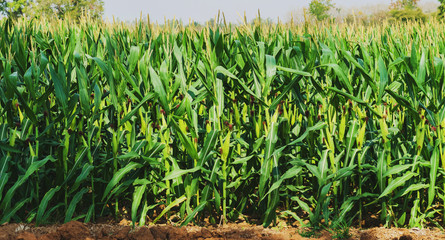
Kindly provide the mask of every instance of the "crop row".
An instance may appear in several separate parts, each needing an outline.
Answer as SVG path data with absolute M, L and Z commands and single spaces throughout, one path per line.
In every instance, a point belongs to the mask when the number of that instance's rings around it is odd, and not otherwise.
M 313 227 L 334 224 L 360 224 L 373 213 L 386 225 L 421 227 L 431 223 L 440 224 L 444 218 L 445 157 L 444 146 L 445 139 L 444 76 L 445 29 L 442 23 L 410 23 L 365 27 L 353 25 L 288 26 L 284 25 L 220 26 L 200 29 L 178 26 L 158 26 L 140 23 L 132 26 L 85 22 L 73 26 L 63 22 L 42 23 L 4 20 L 0 24 L 0 102 L 0 222 L 19 221 L 42 223 L 75 219 L 92 221 L 102 216 L 129 214 L 133 223 L 144 224 L 178 218 L 183 225 L 204 220 L 217 223 L 241 219 L 258 220 L 266 226 L 281 219 L 308 220 Z

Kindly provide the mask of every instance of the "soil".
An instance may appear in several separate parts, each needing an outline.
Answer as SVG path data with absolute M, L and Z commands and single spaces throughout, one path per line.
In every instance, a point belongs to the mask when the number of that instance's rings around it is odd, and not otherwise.
M 195 226 L 177 227 L 170 225 L 156 225 L 145 227 L 137 227 L 133 229 L 128 223 L 112 224 L 95 224 L 73 221 L 62 225 L 50 225 L 41 227 L 37 227 L 26 224 L 5 224 L 0 227 L 0 240 L 91 240 L 95 239 L 108 240 L 119 240 L 123 239 L 140 240 L 151 240 L 178 239 L 182 240 L 191 239 L 209 240 L 228 239 L 269 239 L 273 240 L 282 239 L 294 239 L 298 240 L 309 239 L 315 239 L 326 240 L 335 239 L 335 233 L 327 231 L 323 231 L 310 238 L 302 237 L 299 233 L 305 231 L 300 229 L 291 227 L 271 228 L 264 228 L 260 226 L 250 225 L 246 223 L 233 224 L 229 224 L 219 227 L 199 227 Z M 351 239 L 372 240 L 426 240 L 445 239 L 445 233 L 435 229 L 424 229 L 372 228 L 367 230 L 350 229 Z

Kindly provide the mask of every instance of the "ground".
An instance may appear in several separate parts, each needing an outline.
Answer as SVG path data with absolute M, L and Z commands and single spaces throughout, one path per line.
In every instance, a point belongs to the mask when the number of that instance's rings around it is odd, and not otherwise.
M 228 224 L 224 226 L 217 227 L 211 226 L 207 227 L 187 226 L 181 228 L 163 224 L 144 227 L 137 227 L 133 229 L 125 223 L 115 224 L 109 224 L 105 223 L 99 224 L 86 224 L 74 221 L 61 225 L 53 225 L 38 227 L 25 224 L 5 224 L 0 227 L 0 240 L 13 240 L 17 239 L 26 240 L 90 240 L 95 239 L 108 240 L 131 239 L 137 240 L 178 239 L 182 240 L 191 239 L 211 240 L 224 239 L 294 239 L 299 240 L 316 238 L 322 240 L 331 240 L 335 234 L 328 231 L 323 231 L 313 238 L 305 238 L 300 235 L 301 229 L 289 227 L 275 228 L 265 228 L 244 223 L 238 224 Z M 445 239 L 445 233 L 435 229 L 403 229 L 393 228 L 389 229 L 381 228 L 372 228 L 367 230 L 350 229 L 351 237 L 348 239 L 375 240 L 426 240 Z

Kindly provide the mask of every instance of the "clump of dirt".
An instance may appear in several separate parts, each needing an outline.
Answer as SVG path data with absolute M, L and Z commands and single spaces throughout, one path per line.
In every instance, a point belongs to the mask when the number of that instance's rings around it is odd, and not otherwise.
M 36 236 L 33 234 L 29 232 L 22 232 L 24 233 L 20 233 L 17 237 L 16 239 L 19 240 L 37 240 Z
M 219 227 L 212 226 L 204 227 L 193 226 L 179 227 L 164 224 L 132 228 L 133 227 L 117 224 L 94 224 L 88 223 L 86 224 L 75 221 L 71 221 L 62 225 L 52 225 L 40 227 L 34 227 L 30 225 L 22 224 L 7 224 L 0 227 L 0 240 L 80 240 L 122 240 L 126 239 L 135 240 L 153 240 L 176 239 L 180 240 L 191 239 L 209 240 L 230 239 L 265 239 L 276 240 L 281 239 L 285 240 L 290 239 L 300 240 L 309 239 L 332 240 L 334 233 L 324 230 L 312 238 L 304 238 L 299 233 L 301 229 L 292 227 L 266 228 L 245 223 L 229 224 Z M 350 230 L 351 236 L 349 239 L 353 240 L 357 239 L 364 240 L 434 240 L 445 239 L 445 234 L 436 229 L 402 229 L 394 228 L 388 229 L 380 227 L 363 230 L 353 229 Z
M 434 240 L 445 239 L 445 233 L 435 229 L 419 229 L 417 228 L 409 229 L 391 228 L 389 229 L 381 227 L 379 228 L 374 228 L 360 231 L 359 235 L 361 240 Z
M 85 239 L 89 237 L 90 237 L 90 232 L 88 228 L 83 224 L 77 221 L 72 221 L 67 223 L 66 223 L 57 228 L 57 231 L 52 232 L 41 236 L 40 235 L 39 240 L 53 240 L 58 239 L 62 240 L 67 239 Z

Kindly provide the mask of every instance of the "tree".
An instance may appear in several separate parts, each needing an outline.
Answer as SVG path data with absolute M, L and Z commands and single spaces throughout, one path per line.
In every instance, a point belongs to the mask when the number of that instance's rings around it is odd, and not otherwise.
M 395 0 L 397 1 L 391 3 L 390 8 L 390 21 L 404 21 L 402 22 L 411 21 L 424 21 L 428 18 L 427 17 L 423 12 L 417 5 L 419 1 L 420 0 Z
M 390 16 L 392 17 L 388 20 L 395 21 L 400 21 L 404 22 L 409 21 L 424 21 L 428 18 L 427 17 L 420 8 L 406 8 L 402 9 L 395 9 L 390 11 Z
M 332 0 L 312 0 L 309 5 L 309 10 L 310 14 L 316 17 L 319 21 L 327 19 L 330 16 L 328 12 L 334 5 L 332 2 Z
M 438 8 L 439 11 L 438 14 L 439 17 L 444 18 L 445 12 L 445 0 L 439 0 L 440 4 Z
M 11 18 L 17 18 L 23 15 L 23 14 L 25 10 L 29 5 L 31 3 L 27 0 L 14 0 L 10 1 L 6 0 L 0 0 L 0 12 L 1 14 Z
M 417 8 L 417 2 L 418 4 L 419 0 L 396 0 L 395 2 L 391 1 L 391 8 L 394 9 L 413 9 Z
M 36 0 L 33 6 L 32 11 L 34 16 L 51 16 L 55 15 L 61 18 L 70 17 L 74 19 L 78 19 L 84 14 L 94 18 L 100 18 L 104 11 L 103 4 L 103 0 Z

